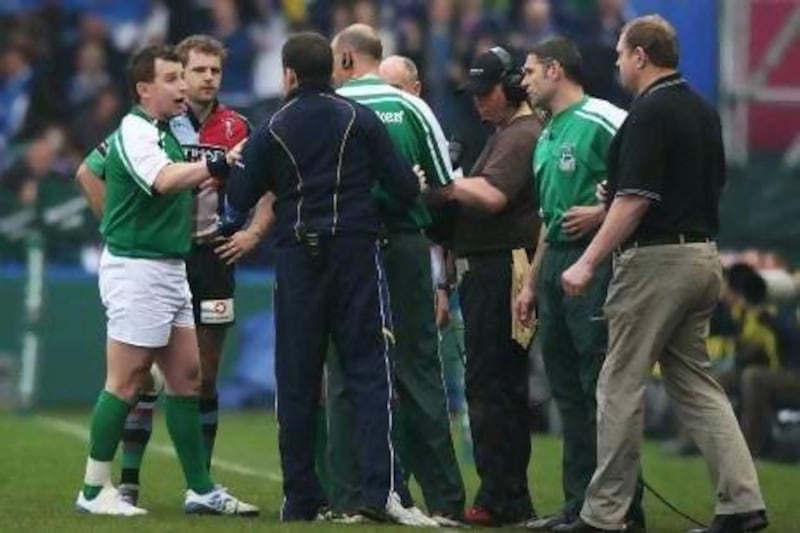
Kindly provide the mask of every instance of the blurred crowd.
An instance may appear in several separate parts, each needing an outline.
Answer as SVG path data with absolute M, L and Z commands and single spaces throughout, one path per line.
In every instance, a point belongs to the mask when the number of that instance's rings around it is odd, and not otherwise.
M 55 262 L 77 262 L 87 243 L 97 245 L 97 225 L 73 184 L 74 170 L 85 154 L 114 129 L 129 105 L 124 76 L 127 56 L 138 47 L 155 42 L 175 42 L 192 33 L 210 33 L 228 47 L 220 99 L 259 124 L 281 101 L 280 48 L 289 32 L 311 28 L 330 36 L 355 21 L 379 27 L 386 52 L 407 55 L 419 65 L 424 96 L 438 116 L 448 136 L 464 143 L 463 166 L 468 167 L 482 146 L 486 134 L 474 112 L 470 98 L 457 92 L 474 57 L 497 43 L 522 52 L 541 39 L 558 34 L 577 40 L 584 58 L 586 91 L 626 108 L 631 100 L 616 81 L 615 46 L 621 28 L 632 13 L 626 0 L 88 0 L 6 0 L 0 3 L 0 263 L 22 260 L 25 226 L 33 220 L 47 220 L 55 238 L 46 239 L 48 257 Z M 728 257 L 728 290 L 715 318 L 710 347 L 717 357 L 718 376 L 738 405 L 748 439 L 756 455 L 778 453 L 783 426 L 775 416 L 783 407 L 800 405 L 800 333 L 796 305 L 774 305 L 767 296 L 767 284 L 758 271 L 789 268 L 776 256 L 754 252 Z M 654 400 L 649 425 L 657 434 L 669 426 Z M 269 260 L 269 244 L 246 262 L 262 265 Z M 683 453 L 692 448 L 679 439 L 676 449 Z M 753 383 L 762 394 L 753 396 Z
M 725 283 L 722 297 L 711 319 L 708 347 L 713 364 L 712 374 L 730 397 L 751 452 L 755 457 L 789 462 L 800 460 L 800 316 L 797 304 L 797 288 L 800 283 L 787 274 L 790 265 L 777 254 L 748 250 L 723 255 Z M 678 436 L 665 445 L 666 452 L 679 455 L 694 455 L 700 452 L 680 426 L 676 425 L 657 371 L 649 391 L 648 426 L 652 436 Z
M 589 92 L 625 107 L 629 99 L 616 82 L 614 49 L 618 33 L 629 14 L 626 0 L 310 0 L 9 0 L 0 7 L 0 217 L 18 205 L 36 205 L 41 187 L 53 186 L 57 198 L 82 157 L 112 130 L 129 105 L 124 78 L 125 61 L 132 50 L 152 42 L 175 42 L 192 33 L 210 33 L 228 47 L 220 99 L 259 124 L 280 101 L 280 47 L 290 31 L 312 28 L 329 36 L 353 22 L 364 22 L 380 29 L 386 52 L 410 56 L 420 67 L 424 94 L 450 136 L 463 142 L 465 166 L 471 163 L 487 136 L 473 110 L 469 97 L 457 93 L 472 57 L 499 43 L 521 52 L 540 39 L 559 33 L 579 41 L 587 63 L 586 82 Z

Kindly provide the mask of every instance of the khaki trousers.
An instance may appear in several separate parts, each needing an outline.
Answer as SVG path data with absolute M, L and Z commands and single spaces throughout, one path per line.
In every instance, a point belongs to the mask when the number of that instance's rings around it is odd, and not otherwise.
M 597 388 L 598 466 L 588 487 L 581 517 L 592 526 L 607 529 L 621 529 L 636 488 L 642 442 L 645 388 L 655 362 L 660 364 L 666 388 L 683 426 L 700 449 L 708 465 L 717 496 L 716 514 L 730 514 L 764 509 L 754 464 L 725 392 L 709 374 L 710 361 L 706 348 L 709 320 L 720 294 L 722 275 L 716 244 L 711 243 L 684 244 L 629 248 L 616 257 L 613 276 L 606 301 L 605 311 L 609 324 L 609 351 L 600 374 Z

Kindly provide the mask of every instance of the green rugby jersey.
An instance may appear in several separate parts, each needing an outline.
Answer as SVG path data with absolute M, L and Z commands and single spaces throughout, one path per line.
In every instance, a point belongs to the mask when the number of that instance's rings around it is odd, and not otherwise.
M 88 155 L 84 162 L 93 173 L 104 178 L 106 185 L 106 193 L 103 217 L 100 228 L 110 252 L 117 256 L 141 258 L 172 258 L 183 257 L 189 252 L 191 244 L 191 191 L 162 195 L 153 190 L 153 184 L 159 172 L 170 163 L 184 161 L 184 154 L 180 144 L 170 130 L 168 123 L 152 119 L 137 105 L 124 117 L 118 129 Z
M 611 141 L 627 115 L 625 111 L 604 100 L 584 96 L 580 101 L 552 117 L 540 137 L 534 153 L 533 165 L 542 219 L 547 227 L 546 241 L 550 243 L 567 242 L 573 240 L 562 231 L 562 221 L 564 213 L 574 206 L 587 206 L 597 204 L 595 193 L 597 184 L 606 179 L 606 155 Z
M 418 97 L 393 87 L 376 75 L 367 75 L 347 82 L 336 91 L 341 95 L 352 99 L 372 109 L 384 123 L 396 148 L 411 165 L 419 165 L 425 173 L 429 187 L 445 186 L 452 181 L 452 169 L 447 140 L 438 121 L 426 103 Z M 431 222 L 431 216 L 420 197 L 410 209 L 403 207 L 384 190 L 378 186 L 375 191 L 380 207 L 382 219 L 389 230 L 404 230 L 426 228 Z

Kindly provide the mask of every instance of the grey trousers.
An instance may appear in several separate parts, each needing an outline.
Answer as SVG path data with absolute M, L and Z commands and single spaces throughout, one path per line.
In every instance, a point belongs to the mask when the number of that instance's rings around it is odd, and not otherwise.
M 700 449 L 708 465 L 717 497 L 716 514 L 730 514 L 765 509 L 753 461 L 726 394 L 709 373 L 710 362 L 706 348 L 709 320 L 720 294 L 722 280 L 721 267 L 716 246 L 713 242 L 630 248 L 616 257 L 613 277 L 609 287 L 605 310 L 609 325 L 609 350 L 600 374 L 597 388 L 598 464 L 587 491 L 580 517 L 591 526 L 607 529 L 623 528 L 627 510 L 635 493 L 643 435 L 645 387 L 655 363 L 659 362 L 666 388 L 683 426 Z

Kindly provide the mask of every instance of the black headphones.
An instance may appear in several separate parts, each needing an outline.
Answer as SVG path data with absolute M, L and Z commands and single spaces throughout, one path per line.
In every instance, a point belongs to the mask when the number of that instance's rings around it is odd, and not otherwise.
M 352 53 L 350 52 L 343 52 L 342 57 L 342 68 L 346 70 L 350 70 L 353 66 L 353 60 Z
M 524 102 L 527 98 L 527 92 L 522 86 L 523 75 L 521 69 L 514 68 L 512 58 L 509 52 L 501 46 L 496 46 L 488 50 L 500 60 L 504 68 L 501 80 L 504 93 L 507 99 L 515 103 Z

